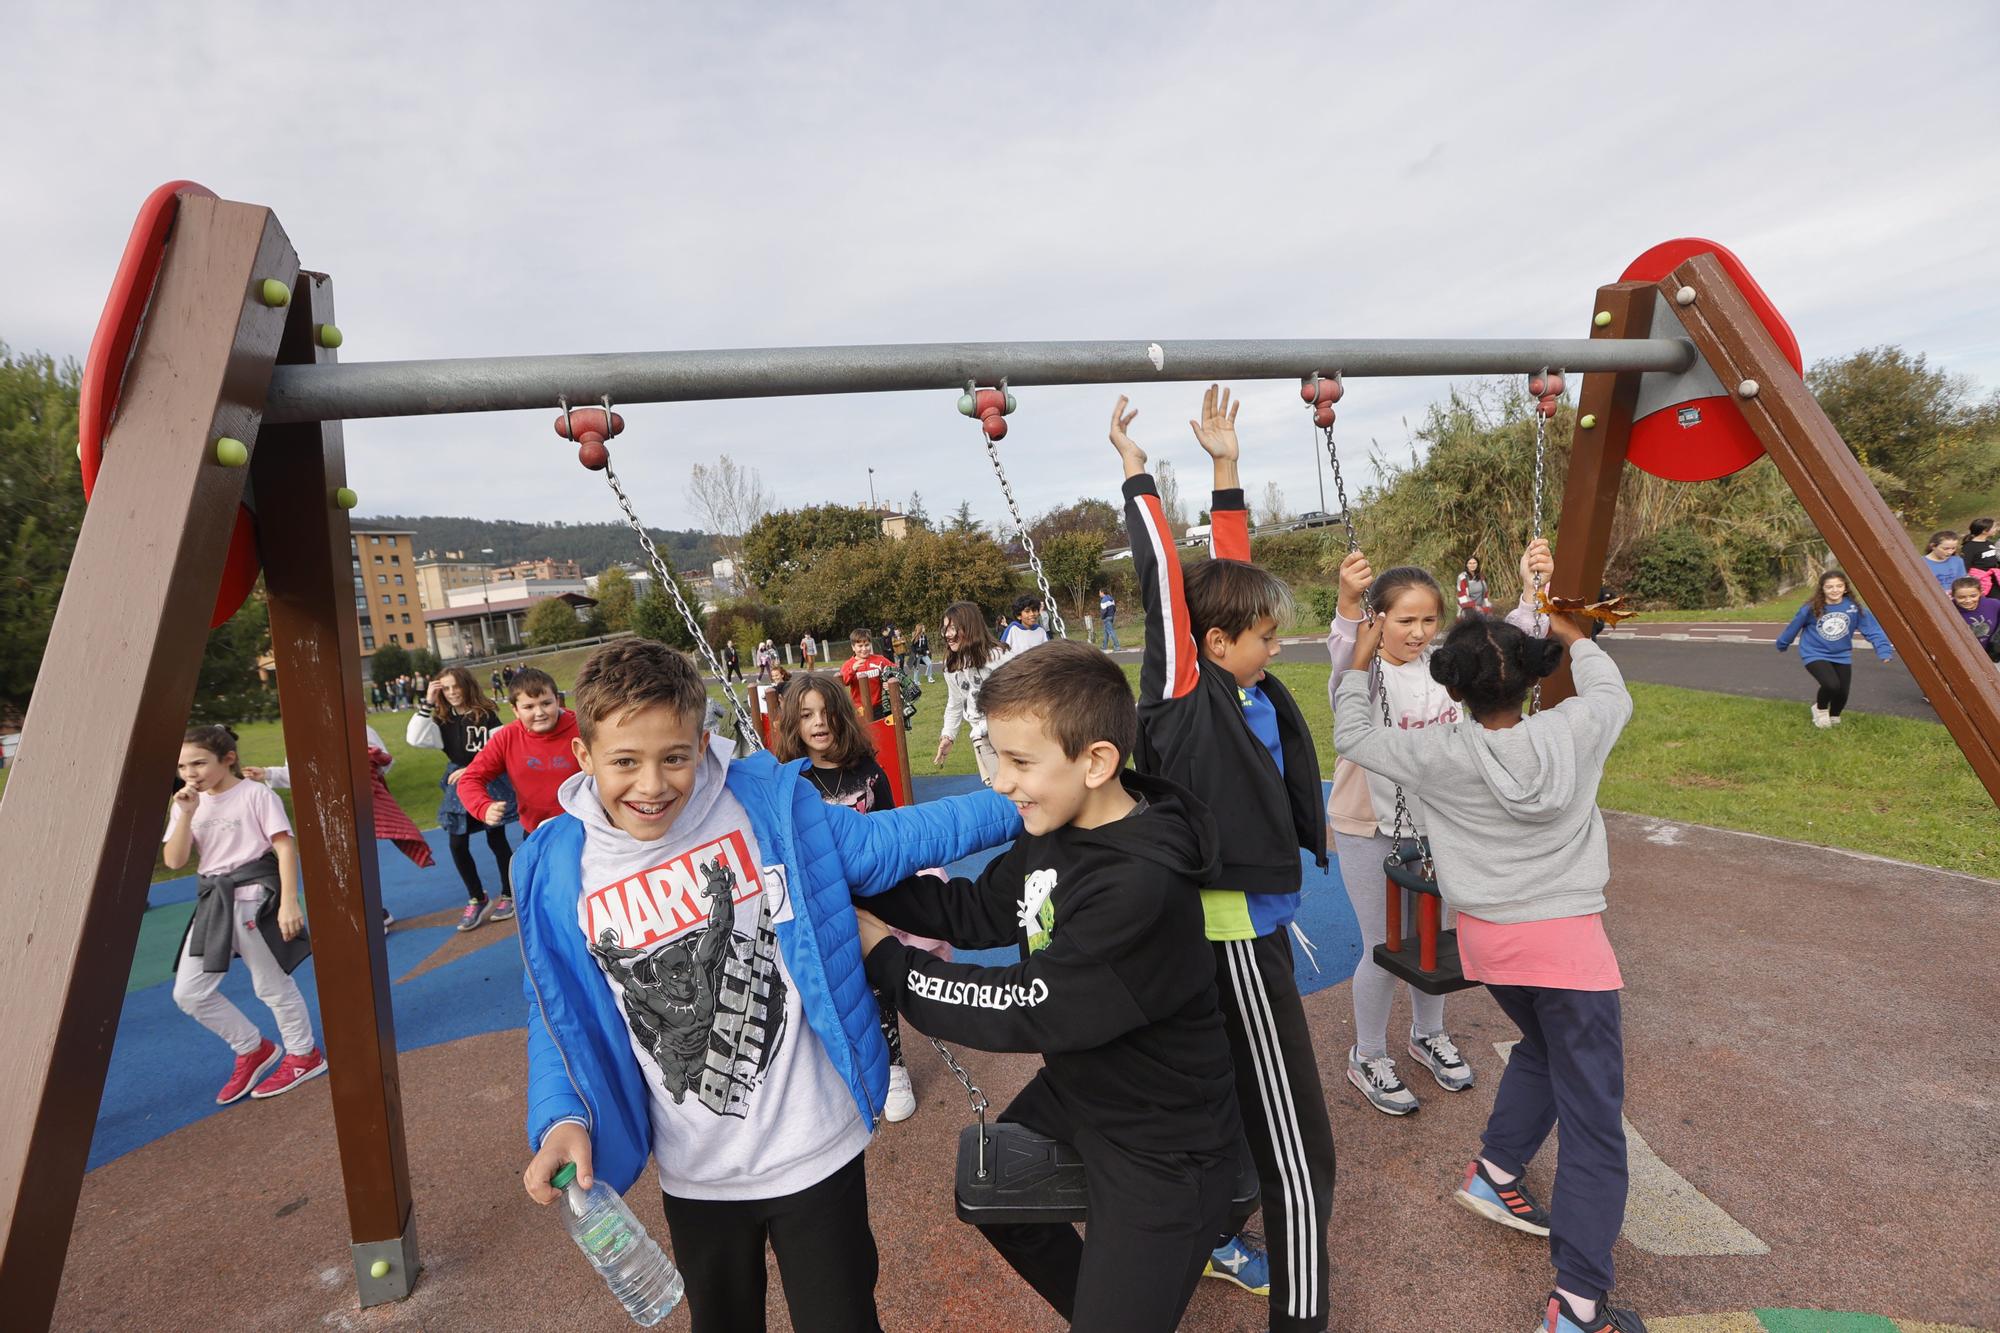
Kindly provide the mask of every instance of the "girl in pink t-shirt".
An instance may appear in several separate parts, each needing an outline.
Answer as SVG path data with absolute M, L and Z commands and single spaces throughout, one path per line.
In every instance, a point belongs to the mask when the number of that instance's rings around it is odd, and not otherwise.
M 179 869 L 198 853 L 199 895 L 177 965 L 172 997 L 183 1011 L 228 1043 L 237 1056 L 232 1071 L 215 1100 L 225 1106 L 244 1097 L 271 1098 L 325 1072 L 325 1060 L 315 1043 L 304 997 L 290 974 L 309 953 L 299 891 L 298 861 L 292 831 L 281 800 L 266 786 L 245 780 L 238 764 L 236 733 L 214 724 L 187 731 L 177 766 L 183 785 L 173 798 L 162 854 L 168 868 Z M 256 995 L 273 1013 L 284 1047 L 282 1051 L 218 990 L 234 956 L 241 956 L 250 970 Z

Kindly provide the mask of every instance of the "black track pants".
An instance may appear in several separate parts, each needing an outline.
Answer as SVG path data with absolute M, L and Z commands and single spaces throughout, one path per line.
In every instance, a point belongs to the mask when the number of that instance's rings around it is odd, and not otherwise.
M 1803 664 L 1819 686 L 1815 706 L 1828 711 L 1833 717 L 1841 715 L 1848 698 L 1852 677 L 1852 664 L 1824 661 L 1816 661 Z
M 471 833 L 448 835 L 450 854 L 471 901 L 484 902 L 486 896 L 470 846 Z M 487 844 L 495 859 L 499 874 L 498 882 L 504 892 L 510 882 L 508 873 L 511 859 L 511 848 L 505 826 L 489 826 L 484 829 Z

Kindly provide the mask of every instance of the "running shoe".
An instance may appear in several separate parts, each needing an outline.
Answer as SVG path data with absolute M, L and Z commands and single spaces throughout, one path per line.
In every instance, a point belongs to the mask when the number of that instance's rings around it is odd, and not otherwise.
M 889 1088 L 883 1117 L 892 1123 L 907 1120 L 915 1113 L 917 1106 L 908 1069 L 902 1065 L 892 1065 L 889 1072 Z
M 327 1064 L 321 1052 L 316 1048 L 304 1056 L 287 1054 L 272 1075 L 257 1086 L 251 1094 L 253 1099 L 264 1099 L 277 1096 L 289 1091 L 304 1082 L 324 1074 L 327 1069 Z
M 1398 1078 L 1393 1059 L 1387 1055 L 1364 1059 L 1358 1055 L 1358 1047 L 1352 1047 L 1348 1059 L 1348 1078 L 1376 1109 L 1393 1116 L 1409 1115 L 1419 1109 L 1419 1101 Z
M 394 924 L 395 918 L 391 912 L 385 907 L 381 912 L 382 924 L 385 930 L 389 927 Z
M 255 1051 L 237 1057 L 231 1076 L 216 1095 L 216 1105 L 228 1105 L 244 1097 L 271 1069 L 280 1059 L 281 1051 L 274 1042 L 264 1039 Z
M 460 932 L 470 931 L 483 924 L 486 911 L 490 905 L 488 900 L 467 901 L 468 902 L 455 929 Z
M 1474 1084 L 1474 1074 L 1449 1036 L 1441 1033 L 1423 1037 L 1412 1030 L 1408 1048 L 1411 1055 L 1432 1073 L 1437 1083 L 1447 1091 L 1454 1092 L 1465 1090 Z
M 515 916 L 515 904 L 511 893 L 500 895 L 497 899 L 493 910 L 487 919 L 496 922 L 508 920 Z
M 1270 1290 L 1270 1272 L 1268 1256 L 1264 1250 L 1250 1243 L 1246 1236 L 1240 1234 L 1213 1251 L 1203 1271 L 1203 1276 L 1217 1278 L 1238 1286 L 1256 1296 L 1268 1297 Z
M 1831 726 L 1832 722 L 1829 711 L 1821 708 L 1815 704 L 1812 708 L 1812 720 L 1815 727 L 1821 729 L 1825 729 Z
M 1475 1157 L 1468 1165 L 1461 1185 L 1454 1195 L 1455 1200 L 1470 1211 L 1502 1225 L 1533 1235 L 1546 1237 L 1549 1233 L 1549 1215 L 1527 1189 L 1524 1180 L 1518 1177 L 1510 1183 L 1502 1184 L 1495 1180 L 1480 1159 Z
M 1599 1300 L 1596 1318 L 1590 1321 L 1584 1321 L 1575 1316 L 1559 1292 L 1552 1291 L 1549 1296 L 1543 1321 L 1537 1324 L 1535 1333 L 1646 1333 L 1645 1326 L 1636 1313 L 1630 1309 L 1614 1308 Z

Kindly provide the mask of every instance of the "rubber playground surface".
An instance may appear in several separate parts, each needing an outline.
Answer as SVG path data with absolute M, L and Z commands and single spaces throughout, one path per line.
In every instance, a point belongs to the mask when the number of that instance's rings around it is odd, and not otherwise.
M 2000 1006 L 1992 987 L 1994 882 L 1707 828 L 1610 815 L 1614 878 L 1608 926 L 1623 966 L 1633 1187 L 1618 1262 L 1618 1299 L 1639 1309 L 1657 1333 L 1876 1333 L 2000 1328 L 2000 1213 L 1991 1193 L 2000 1174 Z M 524 1198 L 522 967 L 512 923 L 453 933 L 463 895 L 436 833 L 440 865 L 423 872 L 384 848 L 384 899 L 397 916 L 388 947 L 422 1277 L 408 1302 L 360 1312 L 356 1304 L 326 1081 L 271 1101 L 213 1107 L 227 1051 L 171 1003 L 168 966 L 192 897 L 192 881 L 156 884 L 120 1023 L 56 1317 L 57 1328 L 622 1328 L 624 1319 L 553 1219 Z M 1304 926 L 1317 960 L 1298 959 L 1339 1152 L 1332 1240 L 1334 1329 L 1526 1330 L 1551 1282 L 1544 1242 L 1485 1223 L 1450 1203 L 1515 1031 L 1481 990 L 1453 996 L 1446 1018 L 1480 1083 L 1456 1097 L 1412 1078 L 1424 1110 L 1398 1121 L 1370 1110 L 1344 1080 L 1352 1017 L 1345 985 L 1360 948 L 1342 888 L 1309 867 Z M 920 1112 L 879 1132 L 867 1161 L 886 1329 L 1052 1330 L 1062 1325 L 951 1211 L 952 1158 L 967 1112 L 963 1092 L 925 1042 L 905 1031 Z M 1263 1329 L 1263 1301 L 1205 1280 L 1182 1327 L 1193 1330 Z M 1033 1058 L 972 1053 L 966 1062 L 998 1106 L 1033 1070 Z M 657 1185 L 645 1176 L 630 1195 L 638 1215 L 664 1239 Z M 269 1028 L 239 968 L 223 991 Z M 923 798 L 965 788 L 973 779 L 920 779 Z M 1547 1199 L 1556 1144 L 1529 1171 Z M 790 1328 L 774 1270 L 771 1326 Z M 312 964 L 297 974 L 311 1002 Z

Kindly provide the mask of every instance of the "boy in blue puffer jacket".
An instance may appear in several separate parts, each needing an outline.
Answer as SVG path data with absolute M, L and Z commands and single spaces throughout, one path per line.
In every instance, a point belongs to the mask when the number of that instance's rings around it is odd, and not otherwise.
M 1007 842 L 1021 830 L 1014 804 L 990 791 L 866 817 L 824 803 L 797 771 L 761 753 L 737 762 L 702 729 L 707 691 L 687 657 L 651 640 L 626 640 L 593 653 L 575 682 L 578 772 L 559 792 L 565 813 L 539 827 L 513 863 L 529 1010 L 526 1191 L 541 1204 L 558 1197 L 548 1180 L 567 1161 L 587 1188 L 597 1173 L 622 1194 L 654 1157 L 695 1333 L 764 1327 L 767 1238 L 776 1255 L 796 1329 L 878 1331 L 873 1294 L 879 1261 L 868 1221 L 863 1156 L 887 1096 L 888 1060 L 876 1002 L 866 983 L 850 894 L 877 894 L 919 870 Z

